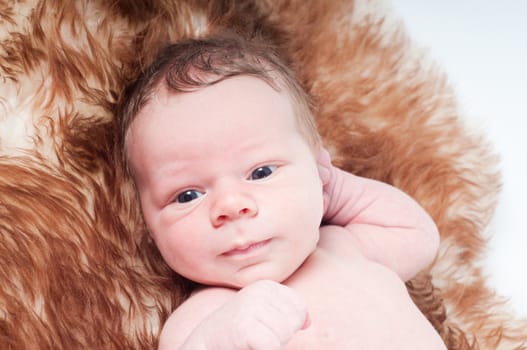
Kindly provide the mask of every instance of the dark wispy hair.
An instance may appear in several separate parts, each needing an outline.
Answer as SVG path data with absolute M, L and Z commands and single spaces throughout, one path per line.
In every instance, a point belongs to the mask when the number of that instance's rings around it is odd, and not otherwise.
M 321 142 L 313 118 L 310 98 L 296 79 L 292 71 L 280 58 L 273 46 L 258 38 L 246 39 L 240 35 L 229 32 L 204 38 L 188 39 L 169 45 L 161 49 L 153 63 L 130 85 L 126 89 L 120 100 L 118 111 L 119 130 L 120 134 L 118 147 L 121 153 L 122 164 L 127 168 L 126 137 L 129 128 L 141 110 L 150 100 L 161 87 L 172 93 L 184 93 L 194 91 L 217 83 L 229 78 L 237 76 L 251 76 L 261 79 L 277 90 L 285 89 L 291 96 L 299 129 L 310 145 L 314 147 Z

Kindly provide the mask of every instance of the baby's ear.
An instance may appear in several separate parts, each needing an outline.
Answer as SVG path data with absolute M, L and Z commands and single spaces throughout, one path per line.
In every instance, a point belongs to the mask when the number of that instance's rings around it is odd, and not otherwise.
M 321 146 L 319 149 L 318 154 L 316 159 L 317 163 L 317 167 L 320 179 L 321 179 L 323 186 L 327 185 L 329 183 L 331 174 L 331 167 L 332 167 L 330 155 L 326 148 Z

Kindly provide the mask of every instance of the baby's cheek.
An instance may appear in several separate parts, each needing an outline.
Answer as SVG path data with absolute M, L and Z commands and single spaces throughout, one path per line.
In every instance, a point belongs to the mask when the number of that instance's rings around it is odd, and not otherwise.
M 320 226 L 322 221 L 323 211 L 323 200 L 320 194 L 319 196 L 311 199 L 312 200 L 307 202 L 310 203 L 309 208 L 306 209 L 306 214 L 303 220 L 305 226 L 304 228 L 305 232 L 309 232 L 311 237 L 304 237 L 307 239 L 311 239 L 312 248 L 315 249 L 320 235 Z

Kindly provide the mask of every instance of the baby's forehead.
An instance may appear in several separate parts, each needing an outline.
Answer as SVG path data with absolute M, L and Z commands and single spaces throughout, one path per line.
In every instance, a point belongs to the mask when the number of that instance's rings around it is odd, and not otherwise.
M 153 88 L 147 101 L 138 114 L 149 119 L 154 118 L 161 110 L 166 111 L 170 106 L 179 108 L 180 104 L 187 106 L 186 110 L 200 109 L 210 103 L 217 105 L 218 103 L 230 105 L 247 105 L 249 100 L 250 107 L 245 110 L 253 110 L 263 108 L 270 105 L 279 105 L 286 106 L 291 112 L 286 114 L 295 122 L 298 131 L 308 138 L 305 134 L 310 132 L 305 130 L 301 114 L 306 114 L 310 112 L 299 107 L 300 103 L 294 98 L 294 94 L 286 83 L 272 84 L 266 79 L 258 76 L 246 75 L 238 75 L 215 82 L 211 85 L 196 87 L 187 91 L 177 91 L 169 87 L 165 81 L 161 81 Z M 183 117 L 192 123 L 192 113 L 186 113 Z M 310 118 L 307 114 L 304 118 Z M 248 113 L 248 118 L 252 115 Z
M 283 98 L 287 99 L 293 106 L 294 103 L 291 91 L 283 84 L 276 81 L 271 82 L 267 79 L 257 76 L 245 74 L 226 78 L 219 80 L 213 80 L 208 85 L 192 87 L 184 91 L 173 90 L 164 80 L 155 85 L 152 90 L 148 95 L 144 105 L 139 112 L 140 115 L 147 107 L 154 105 L 166 105 L 173 102 L 188 100 L 187 97 L 193 97 L 197 94 L 204 104 L 211 99 L 216 98 L 216 94 L 222 94 L 227 93 L 233 89 L 240 91 L 244 95 L 239 98 L 255 96 L 260 96 L 275 98 L 279 95 Z M 235 95 L 228 95 L 229 99 L 224 101 L 227 103 L 235 101 L 237 96 Z M 207 93 L 206 90 L 214 90 L 214 94 Z

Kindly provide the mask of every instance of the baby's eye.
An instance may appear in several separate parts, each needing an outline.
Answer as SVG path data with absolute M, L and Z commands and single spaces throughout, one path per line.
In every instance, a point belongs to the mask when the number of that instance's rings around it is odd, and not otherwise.
M 265 166 L 259 167 L 253 171 L 249 177 L 250 180 L 259 180 L 265 178 L 269 176 L 275 171 L 277 167 L 272 165 L 268 166 Z
M 175 202 L 180 203 L 185 203 L 190 202 L 202 196 L 203 194 L 202 192 L 195 190 L 190 189 L 192 190 L 187 190 L 177 195 L 175 199 Z

